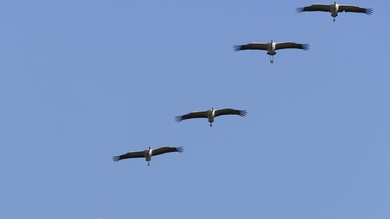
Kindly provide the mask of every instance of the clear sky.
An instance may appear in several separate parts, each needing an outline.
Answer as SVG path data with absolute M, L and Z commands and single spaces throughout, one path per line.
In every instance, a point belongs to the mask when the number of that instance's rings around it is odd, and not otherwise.
M 0 217 L 10 219 L 32 218 L 55 219 L 187 218 L 192 219 L 206 218 L 329 219 L 390 218 L 390 60 L 389 1 L 356 1 L 340 2 L 374 9 L 373 15 L 341 13 L 333 23 L 329 13 L 296 13 L 294 9 L 316 3 L 312 1 L 131 1 L 20 1 L 3 1 L 0 8 L 0 171 Z M 310 43 L 310 50 L 282 50 L 277 52 L 272 65 L 265 51 L 233 51 L 233 45 L 272 40 Z M 177 124 L 173 117 L 194 111 L 211 109 L 229 107 L 248 110 L 247 117 L 231 116 L 217 117 L 211 129 L 206 119 L 187 120 Z M 154 148 L 164 146 L 184 146 L 184 154 L 172 153 L 154 157 L 149 168 L 145 159 L 131 159 L 113 163 L 112 156 L 149 147 Z

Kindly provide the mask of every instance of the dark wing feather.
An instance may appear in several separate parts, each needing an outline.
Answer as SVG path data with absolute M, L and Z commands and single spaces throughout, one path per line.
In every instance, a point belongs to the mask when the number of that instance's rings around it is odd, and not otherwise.
M 339 12 L 351 12 L 360 13 L 364 13 L 368 15 L 371 15 L 373 13 L 373 9 L 371 8 L 362 8 L 357 6 L 345 5 L 339 5 Z
M 242 117 L 246 116 L 247 112 L 246 110 L 238 110 L 231 108 L 224 108 L 226 109 L 221 109 L 215 110 L 215 117 L 222 115 L 240 115 Z
M 143 151 L 134 151 L 136 152 L 131 152 L 124 154 L 123 154 L 119 156 L 115 156 L 113 157 L 113 161 L 118 162 L 119 160 L 131 158 L 143 158 L 145 157 L 144 153 L 146 152 Z
M 162 148 L 153 149 L 152 152 L 152 156 L 160 155 L 161 154 L 173 152 L 177 152 L 182 153 L 183 151 L 183 147 L 160 147 Z
M 323 12 L 330 12 L 330 5 L 318 4 L 314 4 L 309 6 L 298 8 L 296 10 L 298 13 L 305 12 L 322 11 Z
M 181 121 L 186 119 L 201 118 L 208 118 L 207 115 L 208 111 L 201 111 L 199 112 L 193 112 L 180 116 L 176 116 L 175 119 L 177 122 L 181 122 Z
M 236 52 L 237 50 L 237 52 L 241 50 L 267 50 L 267 44 L 261 43 L 248 43 L 250 44 L 240 45 L 236 45 L 233 47 Z
M 310 48 L 309 44 L 301 44 L 293 42 L 284 42 L 280 43 L 276 43 L 275 48 L 276 50 L 281 49 L 302 49 L 306 51 L 307 50 Z

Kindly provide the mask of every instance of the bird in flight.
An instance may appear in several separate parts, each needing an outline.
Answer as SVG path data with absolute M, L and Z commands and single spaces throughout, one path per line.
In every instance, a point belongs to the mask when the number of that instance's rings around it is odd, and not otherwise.
M 211 108 L 211 110 L 202 111 L 192 112 L 185 114 L 181 116 L 176 116 L 175 119 L 177 122 L 181 122 L 182 120 L 198 118 L 207 118 L 210 123 L 210 127 L 212 127 L 212 123 L 214 122 L 214 118 L 223 115 L 238 115 L 242 117 L 246 116 L 247 112 L 246 110 L 239 110 L 231 108 L 217 109 Z
M 156 156 L 161 154 L 173 152 L 177 152 L 182 153 L 183 151 L 183 147 L 170 147 L 167 146 L 158 148 L 154 149 L 151 149 L 150 146 L 147 150 L 141 151 L 128 152 L 128 153 L 117 156 L 114 156 L 113 159 L 114 162 L 118 162 L 119 160 L 133 158 L 145 158 L 148 163 L 148 166 L 150 166 L 150 163 L 152 156 Z
M 333 17 L 333 22 L 335 22 L 335 20 L 338 14 L 338 12 L 347 12 L 364 13 L 368 15 L 370 15 L 374 12 L 372 8 L 364 8 L 352 5 L 340 5 L 335 2 L 332 4 L 315 4 L 308 6 L 295 9 L 298 13 L 305 12 L 321 11 L 322 12 L 330 12 L 332 17 Z
M 301 49 L 306 51 L 310 48 L 309 44 L 303 44 L 292 42 L 281 42 L 275 43 L 272 39 L 271 42 L 267 43 L 261 43 L 255 42 L 243 45 L 236 45 L 233 47 L 235 51 L 246 50 L 264 50 L 268 51 L 267 54 L 270 55 L 270 62 L 273 63 L 273 57 L 276 53 L 276 50 L 285 49 Z

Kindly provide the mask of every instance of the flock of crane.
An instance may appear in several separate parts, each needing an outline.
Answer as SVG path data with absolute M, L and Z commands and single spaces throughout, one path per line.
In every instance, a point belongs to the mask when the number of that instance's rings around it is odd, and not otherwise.
M 310 48 L 309 44 L 303 44 L 292 42 L 282 42 L 276 43 L 272 40 L 268 43 L 257 43 L 255 42 L 243 45 L 234 45 L 234 51 L 247 50 L 266 50 L 268 55 L 270 55 L 270 62 L 273 63 L 273 57 L 276 53 L 276 50 L 283 49 L 301 49 L 306 51 Z M 325 12 L 330 12 L 334 22 L 339 12 L 347 12 L 364 13 L 370 16 L 373 12 L 373 9 L 369 8 L 364 8 L 352 5 L 340 5 L 335 2 L 332 4 L 316 4 L 296 9 L 297 13 L 318 11 Z M 210 110 L 193 112 L 179 116 L 175 116 L 175 121 L 180 122 L 183 120 L 198 118 L 207 118 L 211 128 L 215 118 L 222 115 L 238 115 L 242 117 L 246 116 L 247 112 L 246 110 L 239 110 L 231 108 L 217 109 L 211 108 Z M 151 149 L 150 146 L 147 150 L 141 151 L 128 152 L 128 153 L 113 157 L 113 161 L 118 162 L 119 160 L 131 158 L 145 158 L 149 167 L 152 156 L 173 152 L 183 153 L 183 147 L 170 147 L 166 146 L 161 148 Z

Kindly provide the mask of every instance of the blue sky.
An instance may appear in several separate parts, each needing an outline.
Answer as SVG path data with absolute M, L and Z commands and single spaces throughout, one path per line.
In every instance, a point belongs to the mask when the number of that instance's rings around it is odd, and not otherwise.
M 65 2 L 35 1 L 4 1 L 0 9 L 0 101 L 1 189 L 0 216 L 4 218 L 106 218 L 274 218 L 311 218 L 388 218 L 390 214 L 390 140 L 389 31 L 387 27 L 389 2 L 383 1 L 365 1 L 341 2 L 375 9 L 373 15 L 340 13 L 334 23 L 329 13 L 296 13 L 295 8 L 317 3 L 310 1 L 291 2 L 281 1 L 199 1 L 187 3 L 180 1 L 69 1 Z M 310 43 L 310 51 L 288 50 L 278 51 L 271 65 L 266 51 L 233 51 L 233 45 L 272 40 Z M 206 119 L 190 120 L 176 123 L 173 116 L 212 108 L 230 107 L 248 110 L 248 115 L 243 118 L 236 116 L 218 117 L 211 129 Z M 167 146 L 184 146 L 184 152 L 154 157 L 149 168 L 143 159 L 126 160 L 114 163 L 111 157 L 130 151 Z

